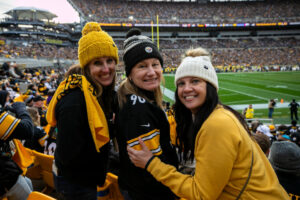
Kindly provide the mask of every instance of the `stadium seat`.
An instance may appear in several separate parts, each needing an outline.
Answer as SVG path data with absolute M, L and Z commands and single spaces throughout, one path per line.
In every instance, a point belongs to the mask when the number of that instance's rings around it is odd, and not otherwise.
M 36 166 L 40 166 L 40 173 L 42 178 L 46 184 L 46 186 L 43 190 L 42 192 L 48 194 L 46 193 L 50 193 L 54 188 L 54 183 L 52 171 L 52 166 L 54 158 L 54 156 L 52 156 L 37 152 L 38 151 L 33 150 L 32 152 L 34 157 L 34 165 Z
M 124 199 L 119 189 L 118 182 L 118 176 L 115 175 L 111 173 L 107 173 L 106 179 L 103 187 L 98 187 L 97 190 L 97 200 L 122 200 Z
M 28 200 L 55 200 L 55 199 L 42 193 L 34 191 L 35 192 L 30 193 L 27 199 Z
M 15 161 L 22 170 L 23 171 L 23 175 L 25 175 L 28 167 L 33 164 L 34 161 L 31 153 L 30 150 L 29 150 L 23 146 L 20 140 L 14 139 L 13 142 L 15 146 L 16 150 L 16 151 L 12 159 Z

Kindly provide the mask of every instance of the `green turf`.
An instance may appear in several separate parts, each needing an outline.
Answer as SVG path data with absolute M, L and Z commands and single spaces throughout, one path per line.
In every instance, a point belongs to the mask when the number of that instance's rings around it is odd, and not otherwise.
M 264 103 L 267 104 L 269 99 L 278 99 L 278 103 L 282 98 L 284 102 L 289 102 L 294 99 L 299 102 L 300 100 L 300 71 L 295 71 L 291 72 L 276 72 L 232 73 L 218 73 L 219 85 L 220 88 L 218 93 L 221 101 L 225 104 L 229 105 L 252 104 L 260 104 Z M 289 112 L 289 108 L 275 108 L 274 121 L 277 122 L 290 123 Z M 175 92 L 174 75 L 165 75 L 165 87 Z M 257 116 L 254 117 L 263 118 L 267 118 L 267 109 L 256 109 Z M 166 97 L 164 99 L 172 103 L 174 102 Z

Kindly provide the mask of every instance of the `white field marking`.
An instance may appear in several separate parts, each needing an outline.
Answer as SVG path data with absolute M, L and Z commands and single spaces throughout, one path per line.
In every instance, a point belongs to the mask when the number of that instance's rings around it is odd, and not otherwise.
M 293 98 L 296 97 L 294 95 L 286 94 L 287 93 L 275 92 L 259 88 L 254 88 L 257 90 L 264 91 L 270 93 L 276 94 L 276 96 L 280 96 L 280 94 L 283 94 L 281 96 L 285 96 L 283 97 L 289 96 Z M 252 87 L 244 86 L 238 86 L 241 88 L 247 88 L 254 89 Z M 231 83 L 226 83 L 229 84 Z M 233 89 L 232 91 L 234 91 Z
M 247 96 L 253 97 L 264 100 L 269 101 L 269 99 L 267 98 L 262 97 L 255 95 L 249 94 L 242 92 L 229 89 L 221 87 L 219 88 L 222 89 L 237 93 Z
M 269 85 L 265 87 L 270 88 L 289 88 L 285 85 L 279 85 L 271 86 L 273 85 Z
M 226 102 L 226 104 L 231 105 L 231 104 L 235 104 L 237 101 L 238 103 L 247 102 L 245 103 L 249 102 L 249 98 L 248 100 L 238 101 L 239 100 L 235 101 Z M 252 102 L 248 104 L 252 104 L 256 101 L 251 101 Z
M 254 113 L 255 116 L 259 115 L 259 116 L 264 114 L 262 113 Z
M 239 105 L 230 105 L 230 107 L 236 110 L 242 110 L 250 105 L 248 104 L 243 104 Z M 268 104 L 252 104 L 253 108 L 256 109 L 268 109 Z M 278 108 L 288 108 L 289 103 L 277 103 L 275 107 L 275 109 Z
M 224 94 L 222 95 L 218 95 L 219 97 L 230 96 L 234 96 L 238 94 Z
M 273 112 L 273 114 L 282 114 L 282 112 Z
M 161 89 L 163 93 L 163 95 L 167 96 L 168 98 L 174 101 L 175 99 L 174 100 L 175 96 L 175 95 L 173 91 L 168 89 L 169 88 L 166 88 L 162 86 L 161 85 Z

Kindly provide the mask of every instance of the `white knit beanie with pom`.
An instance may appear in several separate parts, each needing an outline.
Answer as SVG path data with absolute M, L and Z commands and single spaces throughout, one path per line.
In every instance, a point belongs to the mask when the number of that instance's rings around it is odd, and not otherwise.
M 175 77 L 175 84 L 176 84 L 178 80 L 184 77 L 197 77 L 202 79 L 212 84 L 217 90 L 217 92 L 219 88 L 218 84 L 218 80 L 214 67 L 213 67 L 211 62 L 209 56 L 198 56 L 196 57 L 187 57 L 183 59 L 176 72 Z

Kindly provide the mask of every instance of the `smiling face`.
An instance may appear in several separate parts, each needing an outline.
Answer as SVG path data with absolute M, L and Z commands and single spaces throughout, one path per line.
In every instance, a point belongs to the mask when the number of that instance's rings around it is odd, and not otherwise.
M 159 87 L 160 87 L 160 85 L 162 74 L 162 67 L 159 60 L 155 58 L 150 58 L 142 61 L 136 64 L 132 69 L 130 73 L 129 77 L 137 87 L 148 91 L 152 91 Z
M 184 77 L 180 79 L 179 79 L 176 84 L 177 86 L 177 90 L 179 99 L 185 106 L 188 109 L 194 114 L 198 111 L 199 107 L 203 105 L 205 101 L 206 97 L 206 87 L 207 83 L 203 79 L 195 77 Z
M 100 57 L 102 58 L 97 58 L 92 60 L 88 65 L 87 67 L 89 68 L 91 76 L 100 84 L 105 87 L 111 85 L 113 82 L 115 75 L 115 69 L 116 63 L 114 59 L 110 57 Z

